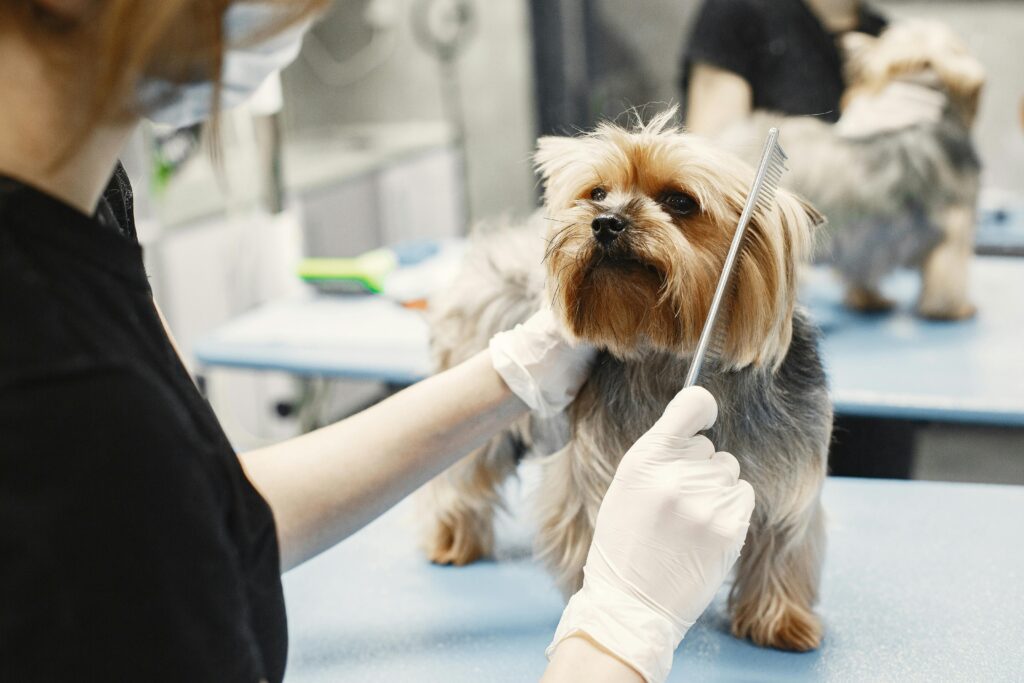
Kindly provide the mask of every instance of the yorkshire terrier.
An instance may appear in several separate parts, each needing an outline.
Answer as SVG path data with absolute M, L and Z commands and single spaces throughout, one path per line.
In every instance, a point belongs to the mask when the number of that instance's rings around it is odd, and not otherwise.
M 923 317 L 937 319 L 965 319 L 975 313 L 968 291 L 968 270 L 972 256 L 980 163 L 969 136 L 985 77 L 983 68 L 953 31 L 940 22 L 916 20 L 895 23 L 878 37 L 851 32 L 843 41 L 848 86 L 839 123 L 830 125 L 810 117 L 788 117 L 762 112 L 722 135 L 720 142 L 749 158 L 759 150 L 759 136 L 772 125 L 781 128 L 780 142 L 790 156 L 790 169 L 782 184 L 808 198 L 828 219 L 825 259 L 831 260 L 846 286 L 845 302 L 850 308 L 866 311 L 888 310 L 893 304 L 880 293 L 880 281 L 900 266 L 920 270 L 921 288 L 916 311 Z
M 585 136 L 541 138 L 535 160 L 545 184 L 545 209 L 526 225 L 478 237 L 454 286 L 432 303 L 432 344 L 440 368 L 448 367 L 485 348 L 491 335 L 516 325 L 547 301 L 570 335 L 600 349 L 592 374 L 567 412 L 555 419 L 526 418 L 433 481 L 424 493 L 432 512 L 426 542 L 428 557 L 436 563 L 464 565 L 492 552 L 494 511 L 502 504 L 499 488 L 527 451 L 543 456 L 536 549 L 567 597 L 578 589 L 598 509 L 623 453 L 655 422 L 682 384 L 754 174 L 739 158 L 672 125 L 673 109 L 628 130 L 606 122 Z M 780 189 L 769 208 L 755 212 L 734 278 L 723 351 L 704 368 L 703 383 L 719 401 L 719 417 L 708 435 L 718 447 L 736 454 L 758 500 L 730 596 L 733 633 L 765 646 L 804 652 L 819 645 L 823 627 L 814 612 L 825 542 L 820 496 L 833 417 L 814 327 L 795 303 L 798 269 L 808 256 L 820 214 L 792 193 Z

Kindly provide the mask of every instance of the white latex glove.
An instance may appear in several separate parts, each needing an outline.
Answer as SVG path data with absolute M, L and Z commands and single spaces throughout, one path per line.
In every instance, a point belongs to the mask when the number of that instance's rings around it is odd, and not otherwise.
M 570 404 L 589 375 L 591 364 L 596 353 L 594 349 L 584 344 L 573 344 L 566 339 L 550 309 L 545 306 L 525 322 L 508 331 L 497 334 L 490 340 L 490 350 L 493 366 L 512 391 L 536 413 L 543 417 L 550 417 L 562 411 Z
M 561 640 L 582 632 L 638 671 L 647 682 L 662 682 L 668 676 L 676 646 L 714 597 L 739 555 L 754 505 L 754 492 L 747 482 L 738 480 L 739 464 L 731 454 L 716 451 L 710 440 L 696 433 L 712 426 L 717 416 L 717 403 L 708 391 L 695 386 L 679 392 L 656 423 L 624 456 L 601 506 L 585 568 L 583 588 L 570 599 L 547 653 L 549 658 Z

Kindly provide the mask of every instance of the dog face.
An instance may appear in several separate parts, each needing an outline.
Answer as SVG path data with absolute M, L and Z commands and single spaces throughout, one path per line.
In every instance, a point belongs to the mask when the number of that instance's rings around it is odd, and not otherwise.
M 650 347 L 686 356 L 695 348 L 736 227 L 754 176 L 754 170 L 736 157 L 670 125 L 676 111 L 670 109 L 648 123 L 629 130 L 607 123 L 581 138 L 548 137 L 540 139 L 536 161 L 545 184 L 545 202 L 550 226 L 546 253 L 547 293 L 553 308 L 571 334 L 623 358 L 635 357 Z M 790 193 L 779 190 L 769 210 L 755 210 L 733 278 L 734 288 L 726 302 L 729 314 L 721 362 L 732 369 L 749 365 L 777 367 L 789 347 L 798 266 L 809 256 L 812 228 L 823 220 L 813 208 Z
M 894 80 L 932 77 L 937 81 L 936 86 L 946 92 L 953 106 L 968 127 L 972 124 L 976 114 L 981 91 L 985 81 L 985 71 L 980 62 L 971 55 L 966 45 L 952 29 L 938 21 L 915 19 L 894 23 L 877 38 L 866 34 L 853 32 L 845 34 L 842 40 L 847 81 L 851 84 L 844 95 L 844 104 L 862 92 L 876 93 Z

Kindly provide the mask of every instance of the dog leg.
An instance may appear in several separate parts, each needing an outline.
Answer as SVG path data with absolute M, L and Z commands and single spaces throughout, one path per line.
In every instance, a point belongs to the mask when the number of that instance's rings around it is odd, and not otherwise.
M 866 313 L 882 313 L 891 310 L 894 306 L 894 302 L 884 296 L 874 287 L 851 283 L 847 287 L 843 303 L 849 308 Z
M 938 219 L 946 235 L 945 239 L 926 256 L 921 268 L 922 288 L 917 307 L 918 314 L 926 318 L 942 320 L 956 320 L 972 317 L 977 310 L 968 297 L 968 272 L 973 253 L 974 211 L 972 206 L 959 205 L 945 209 Z
M 518 448 L 511 434 L 504 434 L 459 462 L 427 484 L 422 495 L 426 514 L 430 516 L 424 541 L 427 556 L 433 562 L 439 564 L 465 565 L 492 553 L 493 547 L 493 523 L 495 509 L 501 505 L 500 485 L 516 471 Z
M 579 454 L 579 444 L 574 442 L 546 459 L 543 464 L 543 474 L 537 497 L 540 502 L 539 527 L 536 538 L 536 555 L 549 569 L 566 600 L 582 586 L 582 571 L 593 535 L 594 524 L 601 499 L 610 484 L 611 476 L 602 484 L 591 476 L 585 476 L 586 462 Z
M 730 604 L 733 613 L 732 631 L 735 636 L 752 640 L 757 645 L 792 651 L 807 651 L 819 647 L 823 625 L 811 609 L 817 598 L 825 541 L 823 514 L 819 501 L 815 499 L 808 510 L 804 511 L 799 518 L 778 523 L 767 523 L 762 520 L 752 521 L 745 545 L 737 566 L 737 576 L 730 594 Z

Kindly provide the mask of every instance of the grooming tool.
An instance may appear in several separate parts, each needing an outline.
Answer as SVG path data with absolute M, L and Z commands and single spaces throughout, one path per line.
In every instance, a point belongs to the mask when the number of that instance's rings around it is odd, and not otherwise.
M 352 294 L 359 293 L 381 293 L 385 279 L 398 267 L 398 258 L 393 250 L 383 248 L 374 250 L 353 258 L 308 258 L 301 262 L 298 274 L 305 281 L 323 292 Z
M 691 361 L 684 383 L 684 388 L 694 386 L 697 382 L 705 356 L 710 352 L 712 356 L 720 355 L 724 349 L 724 330 L 722 325 L 716 328 L 722 308 L 722 302 L 728 289 L 732 273 L 739 256 L 747 227 L 755 209 L 759 206 L 764 212 L 769 209 L 785 167 L 786 155 L 778 143 L 779 129 L 773 127 L 769 131 L 751 190 L 737 225 L 696 350 Z
M 337 294 L 385 294 L 406 304 L 408 299 L 423 299 L 420 295 L 412 296 L 428 285 L 417 281 L 424 279 L 422 269 L 417 267 L 429 263 L 440 254 L 442 245 L 436 240 L 430 239 L 407 240 L 390 247 L 376 249 L 351 258 L 308 258 L 299 263 L 298 274 L 302 279 L 324 293 Z

